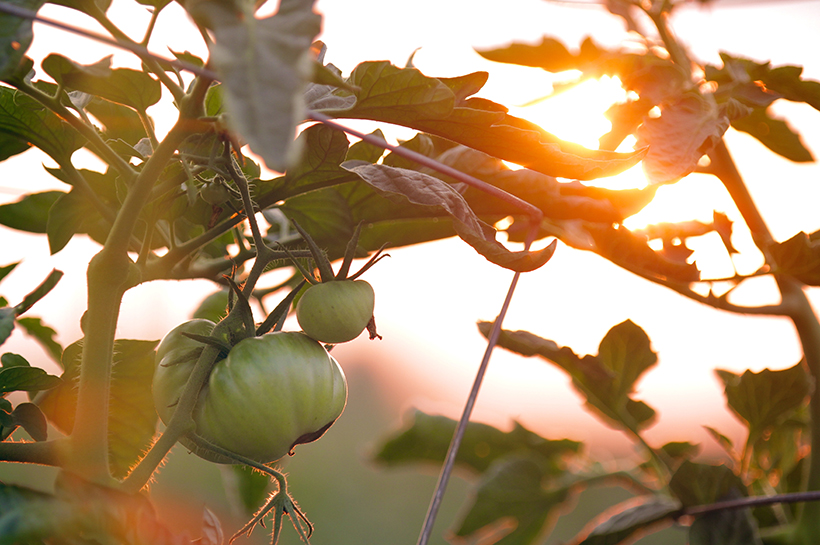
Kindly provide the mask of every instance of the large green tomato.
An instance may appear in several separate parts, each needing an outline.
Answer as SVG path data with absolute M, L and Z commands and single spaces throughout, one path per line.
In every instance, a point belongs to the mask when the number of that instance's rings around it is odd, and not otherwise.
M 343 280 L 326 282 L 310 286 L 300 298 L 296 308 L 297 321 L 306 334 L 317 341 L 332 344 L 347 342 L 356 338 L 365 328 L 373 315 L 375 300 L 374 290 L 365 280 Z
M 194 414 L 198 435 L 218 446 L 262 463 L 278 460 L 292 450 L 295 445 L 314 441 L 323 435 L 341 414 L 346 403 L 347 388 L 344 374 L 335 359 L 316 341 L 299 332 L 277 332 L 243 340 L 233 347 L 226 358 L 217 362 L 204 388 L 200 393 Z M 191 355 L 203 344 L 183 336 L 182 332 L 209 335 L 215 324 L 207 320 L 194 320 L 180 325 L 166 335 L 157 350 L 153 389 L 155 404 L 160 418 L 167 424 L 174 412 L 176 403 L 196 361 Z M 180 441 L 202 457 L 216 462 L 231 462 L 227 458 L 195 447 L 190 441 Z

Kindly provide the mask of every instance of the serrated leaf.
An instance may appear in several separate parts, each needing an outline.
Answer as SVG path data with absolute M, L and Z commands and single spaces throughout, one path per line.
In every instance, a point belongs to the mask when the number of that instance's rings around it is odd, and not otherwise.
M 230 16 L 216 21 L 213 30 L 215 38 L 210 60 L 223 82 L 224 98 L 230 116 L 228 120 L 272 170 L 284 171 L 298 155 L 293 145 L 296 125 L 304 119 L 304 105 L 302 95 L 310 76 L 310 48 L 313 40 L 320 30 L 321 16 L 313 12 L 311 1 L 282 3 L 276 15 L 264 19 Z
M 731 122 L 728 117 L 718 106 L 712 97 L 692 92 L 683 95 L 676 101 L 667 103 L 661 106 L 661 117 L 646 119 L 637 132 L 638 147 L 649 146 L 649 151 L 643 162 L 644 171 L 652 183 L 673 183 L 692 172 L 703 155 L 707 154 L 722 137 Z
M 755 440 L 767 429 L 780 423 L 804 403 L 811 390 L 811 380 L 801 362 L 789 369 L 773 371 L 766 368 L 757 374 L 747 370 L 741 376 L 725 371 L 719 371 L 718 376 L 723 380 L 728 407 L 748 425 L 751 440 Z
M 141 113 L 161 99 L 161 84 L 144 72 L 125 68 L 110 69 L 110 56 L 92 65 L 82 65 L 57 53 L 53 53 L 43 60 L 42 67 L 56 82 L 66 87 L 96 96 L 111 102 L 131 107 Z
M 586 47 L 581 49 L 577 55 L 572 53 L 558 40 L 545 36 L 539 44 L 513 43 L 505 47 L 492 49 L 476 50 L 479 55 L 491 61 L 540 68 L 549 72 L 557 73 L 575 69 L 580 69 L 599 58 L 604 52 L 596 47 L 590 40 Z
M 736 492 L 742 496 L 746 496 L 746 489 L 741 479 L 730 469 L 724 465 L 711 465 L 695 463 L 690 461 L 684 461 L 675 472 L 669 484 L 670 489 L 684 507 L 689 507 L 714 503 Z
M 151 389 L 154 367 L 154 349 L 159 341 L 115 340 L 109 408 L 109 458 L 112 474 L 122 478 L 150 445 L 158 419 L 154 407 Z M 75 383 L 79 376 L 82 351 L 82 339 L 66 347 L 61 358 L 64 370 L 61 385 L 45 394 L 39 404 L 46 416 L 64 433 L 69 434 L 73 428 L 77 399 Z
M 541 485 L 545 477 L 542 466 L 530 456 L 522 455 L 511 455 L 495 461 L 486 472 L 477 486 L 472 504 L 456 530 L 455 535 L 461 537 L 469 536 L 481 531 L 486 532 L 501 525 L 510 528 L 504 521 L 512 518 L 514 529 L 495 542 L 499 545 L 528 545 L 538 536 L 546 532 L 545 527 L 551 528 L 551 523 L 555 517 L 551 517 L 554 510 L 559 509 L 576 494 L 572 487 L 564 487 L 551 490 L 546 489 Z
M 615 545 L 626 542 L 631 542 L 633 537 L 640 534 L 649 528 L 665 521 L 672 522 L 681 509 L 680 503 L 670 498 L 657 495 L 651 497 L 639 505 L 629 508 L 614 515 L 592 529 L 579 545 Z
M 16 202 L 0 206 L 0 224 L 22 231 L 36 233 L 45 233 L 49 210 L 53 204 L 65 192 L 57 191 L 44 192 L 26 195 Z
M 766 108 L 753 108 L 750 115 L 733 120 L 731 124 L 733 128 L 751 135 L 772 151 L 794 162 L 812 162 L 814 159 L 811 153 L 802 142 L 800 137 L 784 120 L 771 116 Z
M 17 405 L 12 413 L 14 424 L 21 427 L 36 441 L 46 441 L 48 437 L 47 434 L 47 424 L 46 419 L 39 407 L 31 403 L 25 402 Z
M 579 452 L 583 444 L 568 439 L 550 440 L 535 434 L 516 422 L 512 431 L 506 432 L 485 424 L 472 422 L 468 425 L 456 458 L 456 465 L 479 472 L 485 472 L 493 462 L 512 453 L 529 454 L 543 457 L 543 461 L 555 464 L 556 469 L 565 467 L 566 456 Z M 390 466 L 412 463 L 440 463 L 444 460 L 457 425 L 455 420 L 442 416 L 430 415 L 420 411 L 414 411 L 405 428 L 383 443 L 375 457 L 377 461 Z
M 50 327 L 44 324 L 40 318 L 25 317 L 17 319 L 17 324 L 24 329 L 26 333 L 34 338 L 56 362 L 61 363 L 62 347 L 55 339 L 57 332 Z
M 344 163 L 342 167 L 357 175 L 380 193 L 391 198 L 406 199 L 411 204 L 443 210 L 455 220 L 455 227 L 460 237 L 488 260 L 500 266 L 522 272 L 536 269 L 543 265 L 551 258 L 555 248 L 555 243 L 540 251 L 528 252 L 511 252 L 495 240 L 495 230 L 476 216 L 462 196 L 449 185 L 437 178 L 415 171 L 393 168 L 378 164 Z
M 0 394 L 16 391 L 27 391 L 48 390 L 58 386 L 63 382 L 57 377 L 49 374 L 43 369 L 25 366 L 13 366 L 0 369 Z
M 553 363 L 570 375 L 574 388 L 585 397 L 588 406 L 592 408 L 609 423 L 632 430 L 647 426 L 654 420 L 655 411 L 645 403 L 631 399 L 635 383 L 644 372 L 656 364 L 657 356 L 651 349 L 649 340 L 644 331 L 630 320 L 612 327 L 599 345 L 599 355 L 579 357 L 570 348 L 560 347 L 554 342 L 525 331 L 503 331 L 497 345 L 525 356 L 537 355 Z M 491 328 L 491 322 L 480 322 L 479 329 L 486 338 Z
M 33 40 L 33 32 L 31 20 L 14 15 L 3 13 L 0 17 L 0 51 L 0 79 L 5 79 L 17 70 Z M 37 12 L 46 0 L 10 0 L 9 3 L 17 7 L 33 12 Z
M 19 91 L 5 87 L 0 87 L 0 133 L 17 140 L 21 145 L 26 143 L 39 148 L 50 156 L 59 164 L 64 164 L 70 160 L 71 155 L 85 143 L 85 139 L 72 127 L 47 108 Z

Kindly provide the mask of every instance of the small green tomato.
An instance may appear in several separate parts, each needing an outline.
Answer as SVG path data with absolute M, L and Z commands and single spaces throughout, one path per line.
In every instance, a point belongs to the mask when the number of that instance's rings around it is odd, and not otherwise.
M 373 288 L 365 280 L 335 280 L 310 286 L 302 296 L 297 305 L 296 314 L 299 325 L 308 336 L 323 343 L 334 344 L 351 341 L 360 335 L 372 318 L 375 304 L 375 296 Z

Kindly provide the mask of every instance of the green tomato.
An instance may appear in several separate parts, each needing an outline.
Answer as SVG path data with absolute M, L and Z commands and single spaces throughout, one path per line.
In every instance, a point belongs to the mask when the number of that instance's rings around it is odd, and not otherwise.
M 351 341 L 360 335 L 373 316 L 375 298 L 374 289 L 364 280 L 343 280 L 326 282 L 310 286 L 300 298 L 296 308 L 297 321 L 307 335 L 320 342 L 334 344 Z
M 337 362 L 319 343 L 299 332 L 278 332 L 242 340 L 233 347 L 226 358 L 216 363 L 206 384 L 200 394 L 193 413 L 197 434 L 213 444 L 262 463 L 277 460 L 290 452 L 298 444 L 308 443 L 320 438 L 341 414 L 346 403 L 347 387 L 344 374 Z M 167 334 L 158 348 L 153 387 L 155 405 L 160 418 L 167 424 L 170 420 L 181 392 L 196 362 L 195 351 L 204 345 L 182 335 L 182 331 L 207 336 L 215 325 L 207 320 L 194 320 L 181 325 Z M 180 442 L 202 457 L 215 462 L 232 463 L 228 458 L 198 447 L 184 438 Z

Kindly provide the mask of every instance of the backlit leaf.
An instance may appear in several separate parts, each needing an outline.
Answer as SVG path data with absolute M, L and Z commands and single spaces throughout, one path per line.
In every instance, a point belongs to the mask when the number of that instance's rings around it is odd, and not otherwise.
M 15 425 L 21 427 L 36 441 L 47 441 L 47 424 L 46 419 L 41 410 L 37 406 L 32 403 L 25 402 L 17 405 L 11 414 Z
M 747 370 L 741 375 L 720 370 L 716 372 L 724 384 L 727 403 L 730 409 L 749 426 L 750 438 L 757 438 L 767 429 L 780 423 L 804 403 L 811 390 L 811 381 L 802 363 L 798 364 L 788 369 L 774 371 L 765 369 L 758 373 Z
M 223 83 L 225 105 L 230 115 L 229 121 L 255 152 L 260 155 L 271 170 L 284 171 L 298 156 L 298 151 L 293 146 L 296 125 L 304 119 L 304 104 L 302 96 L 311 73 L 310 50 L 313 39 L 320 32 L 321 17 L 312 10 L 313 1 L 295 1 L 281 4 L 276 15 L 263 19 L 229 16 L 213 21 L 215 41 L 211 51 L 211 60 Z
M 728 499 L 731 494 L 739 493 L 741 497 L 747 495 L 745 486 L 740 478 L 736 475 L 726 465 L 713 465 L 701 464 L 685 460 L 676 471 L 669 483 L 670 489 L 684 507 L 689 507 L 714 503 L 723 499 Z
M 154 367 L 154 349 L 159 341 L 117 340 L 115 344 L 109 408 L 109 458 L 112 474 L 122 478 L 149 446 L 156 428 L 157 420 L 151 389 Z M 63 353 L 62 362 L 64 369 L 62 385 L 46 393 L 39 405 L 51 422 L 66 435 L 73 429 L 77 398 L 75 382 L 79 376 L 82 351 L 82 339 L 68 346 Z
M 573 54 L 560 42 L 554 38 L 544 37 L 540 43 L 535 45 L 520 43 L 513 43 L 502 48 L 477 50 L 478 54 L 491 61 L 541 68 L 549 72 L 557 73 L 575 69 L 579 69 L 598 59 L 603 52 L 588 38 L 578 54 Z
M 45 233 L 48 219 L 49 210 L 53 204 L 65 192 L 57 191 L 44 192 L 26 195 L 13 203 L 0 205 L 0 224 L 18 230 L 35 233 Z
M 44 370 L 39 368 L 23 366 L 14 366 L 0 368 L 0 394 L 16 391 L 30 391 L 45 390 L 54 388 L 61 384 L 61 380 L 57 377 L 49 374 Z
M 495 240 L 495 230 L 476 216 L 461 195 L 448 184 L 429 175 L 410 170 L 393 168 L 377 164 L 343 163 L 342 167 L 357 175 L 379 192 L 394 199 L 405 199 L 412 204 L 441 209 L 453 217 L 459 236 L 490 261 L 496 264 L 513 270 L 526 271 L 537 269 L 550 259 L 555 248 L 554 243 L 543 250 L 532 252 L 511 252 Z
M 133 146 L 147 135 L 137 112 L 130 108 L 98 97 L 93 97 L 91 101 L 84 108 L 97 119 L 104 127 L 104 135 L 107 140 L 121 140 Z
M 2 307 L 0 310 L 0 345 L 2 345 L 8 338 L 11 334 L 15 326 L 15 321 L 17 314 L 13 307 Z
M 802 142 L 800 136 L 794 132 L 786 121 L 772 116 L 766 108 L 753 108 L 750 115 L 734 120 L 731 124 L 733 128 L 747 133 L 754 137 L 772 151 L 794 162 L 810 162 L 814 160 L 811 153 Z
M 638 147 L 649 146 L 649 151 L 643 163 L 644 170 L 652 183 L 672 183 L 692 172 L 703 155 L 707 154 L 722 137 L 730 123 L 729 117 L 719 108 L 712 97 L 689 92 L 675 101 L 661 106 L 661 116 L 657 118 L 647 118 L 637 132 Z
M 15 310 L 18 316 L 26 312 L 37 302 L 47 295 L 57 284 L 64 274 L 62 271 L 53 269 L 47 278 L 31 292 L 25 296 L 19 304 L 15 306 Z
M 513 453 L 541 456 L 546 461 L 551 461 L 558 467 L 565 467 L 565 457 L 580 451 L 581 443 L 567 439 L 559 440 L 546 439 L 528 430 L 517 422 L 509 433 L 485 424 L 472 422 L 468 424 L 456 460 L 457 465 L 483 473 L 496 460 Z M 420 411 L 414 411 L 405 428 L 384 442 L 380 447 L 374 459 L 389 466 L 429 462 L 439 464 L 444 460 L 458 422 L 447 417 L 427 414 Z
M 19 265 L 20 261 L 4 266 L 0 266 L 0 282 L 3 279 L 15 269 L 17 265 Z
M 46 351 L 51 356 L 53 360 L 59 363 L 61 363 L 62 347 L 55 339 L 57 332 L 50 327 L 44 324 L 40 318 L 22 317 L 17 319 L 17 324 L 24 329 L 26 333 L 34 338 Z
M 580 545 L 615 545 L 626 542 L 631 542 L 630 538 L 644 532 L 649 528 L 665 521 L 671 523 L 676 515 L 680 512 L 681 506 L 679 502 L 667 497 L 657 495 L 651 497 L 644 502 L 638 505 L 619 512 L 593 528 L 580 543 Z
M 0 18 L 0 79 L 4 79 L 16 71 L 33 40 L 32 20 L 5 13 L 1 13 Z M 31 11 L 37 12 L 46 0 L 8 0 L 11 5 Z
M 531 456 L 514 454 L 496 460 L 484 474 L 474 493 L 474 499 L 454 535 L 461 537 L 470 536 L 480 531 L 484 536 L 493 531 L 504 536 L 494 542 L 500 545 L 528 545 L 538 536 L 550 530 L 555 519 L 552 514 L 575 496 L 576 492 L 571 486 L 548 490 L 542 484 L 546 476 L 540 463 Z

